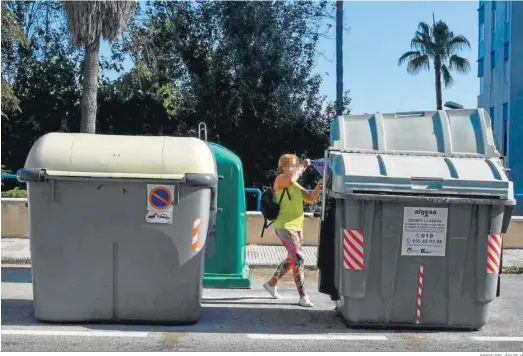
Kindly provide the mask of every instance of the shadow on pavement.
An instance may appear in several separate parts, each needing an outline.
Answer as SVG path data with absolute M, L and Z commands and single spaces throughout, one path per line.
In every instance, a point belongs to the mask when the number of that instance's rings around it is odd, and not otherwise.
M 78 325 L 94 330 L 112 330 L 158 332 L 178 332 L 219 333 L 310 333 L 315 331 L 328 332 L 347 332 L 346 326 L 336 315 L 335 311 L 307 309 L 299 307 L 281 308 L 276 305 L 272 308 L 264 306 L 260 308 L 260 303 L 229 305 L 203 305 L 199 322 L 193 325 L 183 326 L 109 324 L 55 323 L 41 323 L 35 319 L 32 300 L 18 299 L 2 299 L 1 314 L 2 325 L 19 326 L 44 325 L 54 326 L 61 325 L 65 326 Z
M 278 301 L 271 297 L 226 297 L 222 298 L 204 298 L 202 301 L 202 305 L 218 305 L 257 305 L 274 305 L 287 306 L 295 304 L 298 305 L 296 298 L 296 303 L 292 303 L 283 301 Z
M 216 298 L 212 297 L 214 298 L 203 298 L 202 304 L 211 304 L 220 303 L 224 301 L 231 301 L 252 300 L 275 300 L 274 298 L 270 297 L 232 297 Z
M 26 326 L 40 324 L 34 317 L 33 304 L 33 300 L 19 299 L 1 299 L 1 325 L 13 325 Z
M 41 323 L 34 318 L 32 300 L 2 299 L 2 325 L 13 326 L 48 326 L 52 327 L 61 326 L 79 326 L 98 331 L 136 331 L 166 333 L 172 332 L 199 333 L 257 334 L 300 334 L 323 333 L 365 333 L 384 333 L 384 328 L 366 327 L 348 328 L 334 310 L 305 309 L 300 307 L 280 308 L 258 307 L 267 303 L 253 303 L 249 306 L 245 304 L 241 304 L 217 306 L 203 306 L 200 321 L 192 325 L 177 326 L 138 324 L 127 324 L 105 323 L 94 324 L 74 323 Z M 442 330 L 424 330 L 391 328 L 386 332 L 420 333 L 432 333 L 445 332 Z
M 326 301 L 327 297 L 316 294 L 318 302 L 318 306 L 314 308 L 304 308 L 294 305 L 294 301 L 280 300 L 278 301 L 264 297 L 253 296 L 205 298 L 203 302 L 200 321 L 193 325 L 179 326 L 141 325 L 100 323 L 50 324 L 38 322 L 34 316 L 32 299 L 2 299 L 1 312 L 1 325 L 22 326 L 45 325 L 57 327 L 63 325 L 76 325 L 93 330 L 118 330 L 122 331 L 173 332 L 259 334 L 290 334 L 329 333 L 383 333 L 384 329 L 379 329 L 368 327 L 348 328 L 334 310 L 334 304 Z M 482 331 L 487 333 L 491 330 L 496 331 L 499 327 L 517 330 L 523 319 L 521 315 L 521 277 L 504 275 L 502 281 L 502 292 L 501 297 L 493 303 L 489 323 Z M 424 329 L 399 330 L 385 329 L 390 332 L 427 333 L 431 332 L 436 333 L 445 331 L 431 331 Z M 2 272 L 2 280 L 11 276 Z
M 100 323 L 43 323 L 36 320 L 34 316 L 32 300 L 18 299 L 2 299 L 2 325 L 13 326 L 47 326 L 51 327 L 64 326 L 79 326 L 95 331 L 137 331 L 161 333 L 212 333 L 243 334 L 295 334 L 336 333 L 367 334 L 388 332 L 386 333 L 429 334 L 451 332 L 467 332 L 471 330 L 443 330 L 439 328 L 426 328 L 422 329 L 396 326 L 385 327 L 375 326 L 359 326 L 351 327 L 347 326 L 334 310 L 323 310 L 304 308 L 298 306 L 289 308 L 276 308 L 258 307 L 267 303 L 241 303 L 228 303 L 223 306 L 203 306 L 200 320 L 197 324 L 180 326 L 172 325 Z M 229 304 L 233 306 L 225 306 Z
M 1 267 L 1 282 L 6 283 L 32 283 L 32 279 L 31 268 L 23 267 Z

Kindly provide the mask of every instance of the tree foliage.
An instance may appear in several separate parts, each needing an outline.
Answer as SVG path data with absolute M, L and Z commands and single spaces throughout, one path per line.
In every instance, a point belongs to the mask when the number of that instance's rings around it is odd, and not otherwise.
M 209 140 L 223 145 L 238 154 L 244 163 L 245 179 L 248 186 L 269 184 L 280 154 L 290 152 L 315 158 L 322 157 L 328 142 L 329 125 L 335 112 L 333 102 L 320 94 L 321 77 L 314 72 L 318 40 L 327 33 L 334 11 L 333 2 L 190 2 L 156 1 L 142 4 L 121 38 L 114 43 L 111 58 L 100 59 L 101 70 L 113 70 L 121 73 L 115 80 L 99 75 L 97 132 L 109 134 L 197 136 L 198 122 L 207 123 Z M 12 2 L 12 6 L 21 21 L 20 26 L 31 42 L 27 50 L 14 51 L 8 62 L 14 69 L 11 74 L 14 92 L 19 98 L 22 112 L 14 114 L 9 122 L 3 120 L 2 162 L 12 169 L 21 167 L 32 144 L 39 136 L 52 131 L 78 131 L 80 127 L 80 102 L 82 90 L 82 53 L 68 39 L 66 22 L 59 2 Z M 121 64 L 129 56 L 135 64 L 129 72 L 123 74 Z M 344 97 L 345 108 L 350 112 L 350 97 L 347 91 Z M 311 173 L 310 182 L 318 177 Z M 53 22 L 46 27 L 46 18 Z
M 14 51 L 19 46 L 24 47 L 28 47 L 28 41 L 24 33 L 20 27 L 14 14 L 2 1 L 1 8 L 1 36 L 2 58 L 1 94 L 2 109 L 1 116 L 7 116 L 7 112 L 20 111 L 19 102 L 5 74 L 8 70 L 7 65 L 4 64 L 8 61 L 8 55 Z
M 80 74 L 80 54 L 71 46 L 67 36 L 66 25 L 63 20 L 61 2 L 36 2 L 2 1 L 14 14 L 28 42 L 28 46 L 4 47 L 2 42 L 2 74 L 6 76 L 12 85 L 13 90 L 19 101 L 20 111 L 10 112 L 8 120 L 2 120 L 2 163 L 14 171 L 23 166 L 28 152 L 35 140 L 46 133 L 56 131 L 79 131 L 79 126 Z
M 463 49 L 470 49 L 470 43 L 466 37 L 462 35 L 455 35 L 449 28 L 445 22 L 440 20 L 431 26 L 423 22 L 419 22 L 418 29 L 414 37 L 411 41 L 411 50 L 403 54 L 398 61 L 398 66 L 407 62 L 407 70 L 409 74 L 416 75 L 425 70 L 429 70 L 432 62 L 435 74 L 435 82 L 437 110 L 442 110 L 442 93 L 441 78 L 446 88 L 449 87 L 455 82 L 450 72 L 454 71 L 460 74 L 467 74 L 470 70 L 470 64 L 467 59 L 458 55 Z
M 112 42 L 125 28 L 136 8 L 137 2 L 133 1 L 64 1 L 64 10 L 67 15 L 67 23 L 73 45 L 84 48 L 82 93 L 81 106 L 81 132 L 96 133 L 97 94 L 98 86 L 100 41 L 102 37 Z
M 194 134 L 199 121 L 206 121 L 210 139 L 237 152 L 244 162 L 247 181 L 260 184 L 267 181 L 268 168 L 274 168 L 279 155 L 285 151 L 322 156 L 328 137 L 328 128 L 332 112 L 325 112 L 326 102 L 319 92 L 321 77 L 313 72 L 315 63 L 317 42 L 325 30 L 324 20 L 332 17 L 334 7 L 326 2 L 179 2 L 164 1 L 154 3 L 144 9 L 132 24 L 124 41 L 116 45 L 115 56 L 121 59 L 122 53 L 129 53 L 141 71 L 136 69 L 127 79 L 138 81 L 151 97 L 157 97 L 160 88 L 170 95 L 171 111 L 177 115 L 166 117 L 154 127 L 160 132 L 173 131 L 176 126 Z
M 137 5 L 136 1 L 64 1 L 64 10 L 67 15 L 68 28 L 74 45 L 81 47 L 99 40 L 101 36 L 111 42 L 121 33 L 123 32 L 130 18 L 133 14 Z

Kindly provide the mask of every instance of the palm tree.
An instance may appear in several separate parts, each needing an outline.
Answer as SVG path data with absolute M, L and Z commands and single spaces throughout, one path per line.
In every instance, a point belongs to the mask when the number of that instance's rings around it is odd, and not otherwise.
M 447 89 L 452 85 L 454 80 L 451 74 L 451 70 L 461 74 L 467 74 L 470 70 L 471 66 L 468 60 L 458 55 L 460 51 L 466 48 L 470 49 L 470 43 L 467 38 L 462 35 L 454 35 L 445 22 L 440 20 L 434 23 L 432 27 L 423 22 L 419 22 L 418 29 L 414 37 L 411 41 L 411 51 L 406 52 L 399 58 L 398 63 L 400 66 L 408 60 L 407 71 L 409 74 L 416 75 L 423 70 L 430 70 L 430 65 L 432 61 L 435 73 L 435 81 L 437 110 L 442 110 L 442 94 L 441 77 Z
M 102 36 L 111 42 L 124 30 L 137 5 L 137 1 L 64 1 L 64 10 L 67 16 L 68 27 L 73 44 L 78 47 L 85 47 L 85 52 L 83 66 L 83 92 L 81 102 L 81 119 L 80 132 L 95 133 L 96 127 L 97 98 L 100 40 Z

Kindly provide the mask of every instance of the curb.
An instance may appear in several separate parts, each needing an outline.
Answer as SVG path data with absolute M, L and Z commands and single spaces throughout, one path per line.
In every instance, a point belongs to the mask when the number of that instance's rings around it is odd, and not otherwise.
M 6 258 L 2 258 L 1 263 L 2 264 L 13 264 L 22 265 L 26 264 L 27 265 L 31 265 L 31 259 L 29 258 L 18 258 L 14 257 L 12 258 L 8 257 Z
M 523 274 L 523 267 L 507 267 L 503 268 L 503 273 L 506 274 Z
M 31 264 L 31 259 L 29 258 L 2 258 L 1 263 L 3 265 L 26 265 L 30 266 Z M 277 268 L 279 265 L 279 263 L 270 264 L 264 263 L 262 264 L 249 264 L 249 268 L 252 270 L 253 269 L 268 269 Z M 314 265 L 306 265 L 305 268 L 307 270 L 318 270 L 318 267 Z

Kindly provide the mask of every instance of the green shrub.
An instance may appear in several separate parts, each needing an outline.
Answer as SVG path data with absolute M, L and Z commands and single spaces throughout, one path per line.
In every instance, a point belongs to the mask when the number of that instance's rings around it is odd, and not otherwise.
M 7 174 L 12 173 L 12 171 L 8 169 L 7 169 L 5 165 L 1 165 L 1 173 L 3 174 Z
M 1 193 L 1 196 L 5 198 L 27 198 L 27 190 L 21 189 L 17 187 L 14 188 L 14 189 L 7 191 Z

